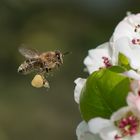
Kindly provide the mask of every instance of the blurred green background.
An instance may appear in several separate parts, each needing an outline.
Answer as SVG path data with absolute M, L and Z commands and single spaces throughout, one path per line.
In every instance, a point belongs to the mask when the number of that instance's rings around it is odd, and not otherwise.
M 117 23 L 125 16 L 127 11 L 130 11 L 134 13 L 140 12 L 140 0 L 70 0 L 0 0 L 0 45 L 1 49 L 0 54 L 0 129 L 0 140 L 72 140 L 76 140 L 75 131 L 76 127 L 81 120 L 79 110 L 77 105 L 74 101 L 73 93 L 75 84 L 72 82 L 78 77 L 86 77 L 87 73 L 83 72 L 84 67 L 83 60 L 87 54 L 89 48 L 93 48 L 102 43 L 108 41 Z M 65 57 L 64 64 L 54 75 L 49 77 L 51 87 L 49 91 L 43 88 L 39 89 L 33 88 L 30 83 L 34 75 L 32 74 L 24 76 L 17 73 L 17 68 L 24 59 L 18 52 L 18 47 L 23 43 L 31 48 L 35 48 L 42 52 L 43 51 L 54 50 L 58 49 L 64 52 L 69 50 L 73 53 Z

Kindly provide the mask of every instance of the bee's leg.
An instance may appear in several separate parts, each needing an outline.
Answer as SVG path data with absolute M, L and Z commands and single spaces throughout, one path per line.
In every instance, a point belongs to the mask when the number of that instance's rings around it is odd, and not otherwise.
M 50 88 L 50 87 L 49 83 L 45 77 L 45 73 L 41 72 L 38 72 L 38 76 L 39 75 L 42 77 L 43 81 L 43 86 L 46 88 Z
M 61 64 L 58 62 L 56 62 L 56 67 L 59 68 Z
M 43 86 L 46 88 L 50 88 L 49 82 L 44 78 L 43 82 Z
M 53 69 L 52 68 L 48 68 L 48 71 L 47 75 L 52 76 L 53 76 Z
M 48 73 L 52 71 L 52 69 L 48 67 L 47 67 L 43 70 L 47 71 L 45 72 Z
M 41 68 L 37 68 L 36 70 L 37 74 L 42 75 L 46 74 L 45 73 L 44 69 L 40 67 Z
M 48 68 L 45 68 L 44 70 L 47 74 L 49 72 Z
M 35 61 L 32 59 L 26 59 L 26 61 L 25 59 L 26 63 L 31 64 Z
M 46 76 L 50 75 L 50 72 L 52 72 L 52 69 L 47 67 L 45 67 L 43 71 L 44 71 L 44 74 L 48 75 Z
M 46 88 L 50 88 L 49 82 L 47 80 L 44 75 L 45 74 L 41 74 L 43 81 L 43 86 Z

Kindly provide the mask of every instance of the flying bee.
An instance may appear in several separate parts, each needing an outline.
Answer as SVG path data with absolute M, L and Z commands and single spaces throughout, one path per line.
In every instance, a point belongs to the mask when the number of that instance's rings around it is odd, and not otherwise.
M 51 51 L 40 53 L 36 50 L 22 47 L 20 47 L 19 50 L 20 53 L 24 56 L 26 60 L 19 66 L 18 71 L 20 73 L 24 75 L 28 74 L 32 72 L 36 72 L 36 73 L 41 75 L 44 82 L 44 86 L 45 85 L 47 81 L 44 77 L 44 74 L 49 74 L 49 72 L 59 67 L 63 64 L 63 59 L 64 55 L 68 54 L 70 52 L 62 53 L 58 50 L 54 51 Z

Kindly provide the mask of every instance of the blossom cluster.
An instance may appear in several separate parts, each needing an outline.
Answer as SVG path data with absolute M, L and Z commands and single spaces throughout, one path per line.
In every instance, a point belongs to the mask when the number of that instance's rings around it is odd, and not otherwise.
M 140 14 L 128 14 L 116 27 L 109 41 L 101 45 L 94 49 L 89 50 L 88 55 L 84 60 L 84 63 L 89 73 L 89 77 L 85 79 L 81 78 L 77 78 L 75 81 L 76 87 L 75 85 L 74 96 L 76 103 L 80 105 L 80 110 L 83 120 L 78 126 L 76 130 L 77 139 L 80 140 L 140 140 Z

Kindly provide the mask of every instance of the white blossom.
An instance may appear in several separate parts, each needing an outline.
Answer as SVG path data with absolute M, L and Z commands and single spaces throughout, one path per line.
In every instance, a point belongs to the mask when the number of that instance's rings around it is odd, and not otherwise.
M 107 43 L 105 43 L 101 45 L 94 49 L 89 50 L 88 52 L 88 56 L 84 59 L 84 63 L 87 68 L 89 73 L 91 74 L 91 73 L 100 69 L 100 68 L 109 67 L 112 65 L 113 65 L 112 62 L 111 58 L 112 56 L 112 50 L 108 41 Z
M 125 55 L 128 59 L 130 63 L 130 66 L 134 69 L 139 71 L 140 69 L 140 36 L 140 14 L 131 14 L 126 17 L 119 23 L 115 29 L 115 30 L 111 39 L 111 41 L 113 49 L 114 50 L 116 55 L 120 52 Z
M 132 112 L 131 107 L 127 106 L 129 107 L 123 107 L 117 111 L 112 115 L 110 121 L 109 119 L 99 118 L 101 117 L 94 118 L 88 121 L 88 123 L 84 122 L 80 123 L 78 127 L 77 128 L 76 132 L 78 139 L 79 140 L 91 140 L 87 138 L 92 138 L 92 140 L 130 140 L 140 140 L 139 123 L 140 122 L 139 118 L 136 118 L 139 116 L 135 116 Z

